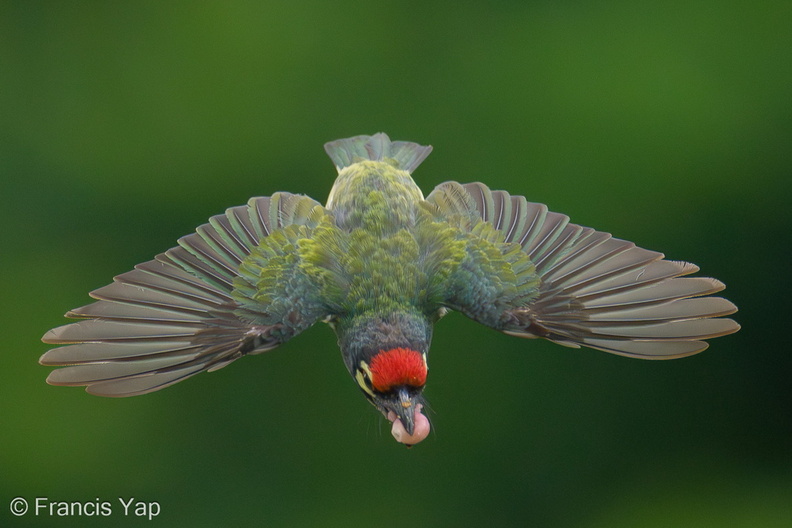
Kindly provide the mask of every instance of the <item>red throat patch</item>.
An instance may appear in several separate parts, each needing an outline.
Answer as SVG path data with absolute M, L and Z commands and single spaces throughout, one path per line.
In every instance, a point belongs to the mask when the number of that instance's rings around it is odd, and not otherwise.
M 410 385 L 416 387 L 421 387 L 426 383 L 427 367 L 422 354 L 410 349 L 402 348 L 397 348 L 381 351 L 373 357 L 370 364 L 371 378 L 372 385 L 377 391 L 386 392 L 399 385 Z

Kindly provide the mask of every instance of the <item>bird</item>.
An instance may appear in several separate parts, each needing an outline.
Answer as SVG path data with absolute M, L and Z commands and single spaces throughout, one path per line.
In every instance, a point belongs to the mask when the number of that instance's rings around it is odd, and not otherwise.
M 664 255 L 595 229 L 571 223 L 569 217 L 482 183 L 444 182 L 425 197 L 411 175 L 433 149 L 413 142 L 392 141 L 384 132 L 331 141 L 324 146 L 338 173 L 324 205 L 305 195 L 278 192 L 226 210 L 178 241 L 178 245 L 114 278 L 113 282 L 90 293 L 95 302 L 65 313 L 78 321 L 49 330 L 41 340 L 59 346 L 44 353 L 39 363 L 58 367 L 46 379 L 52 385 L 85 386 L 88 393 L 114 398 L 152 393 L 204 371 L 213 372 L 243 357 L 270 351 L 321 321 L 335 331 L 345 366 L 368 401 L 389 420 L 395 440 L 410 447 L 426 439 L 432 428 L 424 412 L 429 348 L 435 323 L 452 310 L 505 334 L 525 338 L 542 338 L 567 347 L 585 347 L 632 358 L 671 359 L 697 354 L 708 347 L 707 339 L 735 333 L 741 326 L 727 316 L 738 311 L 734 303 L 714 295 L 726 286 L 712 277 L 687 277 L 700 269 L 695 264 L 665 259 Z

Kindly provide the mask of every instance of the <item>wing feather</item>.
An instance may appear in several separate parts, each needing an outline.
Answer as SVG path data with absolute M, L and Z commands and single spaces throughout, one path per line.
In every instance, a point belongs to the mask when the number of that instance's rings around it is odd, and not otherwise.
M 203 371 L 216 370 L 245 355 L 270 350 L 311 325 L 320 315 L 315 307 L 301 318 L 285 317 L 279 319 L 264 306 L 247 303 L 242 308 L 235 296 L 235 285 L 241 264 L 266 236 L 276 230 L 293 224 L 304 225 L 314 221 L 322 208 L 317 202 L 304 196 L 278 193 L 272 197 L 252 198 L 247 205 L 227 209 L 226 214 L 213 217 L 193 233 L 180 239 L 178 246 L 116 277 L 112 283 L 90 293 L 97 302 L 69 311 L 66 316 L 84 320 L 49 330 L 42 339 L 47 343 L 65 345 L 48 351 L 40 360 L 43 365 L 65 366 L 50 373 L 48 382 L 55 385 L 84 385 L 89 393 L 107 396 L 128 396 L 155 391 Z M 304 306 L 311 300 L 300 299 Z
M 510 196 L 503 191 L 491 191 L 481 183 L 460 184 L 456 182 L 447 182 L 438 186 L 426 199 L 439 217 L 465 219 L 469 227 L 480 221 L 488 222 L 502 233 L 505 253 L 511 243 L 519 244 L 532 263 L 539 286 L 526 303 L 525 297 L 513 296 L 522 304 L 503 307 L 496 301 L 489 309 L 502 312 L 493 315 L 480 306 L 473 306 L 475 295 L 460 305 L 456 296 L 453 307 L 480 321 L 506 333 L 523 337 L 542 337 L 566 346 L 585 346 L 621 355 L 651 359 L 681 357 L 703 351 L 708 345 L 702 340 L 736 332 L 740 327 L 734 320 L 723 317 L 737 312 L 736 305 L 720 297 L 703 297 L 723 290 L 723 284 L 713 278 L 684 276 L 698 271 L 698 267 L 690 263 L 665 260 L 663 254 L 641 248 L 630 242 L 614 238 L 608 233 L 570 223 L 567 216 L 549 211 L 545 205 L 531 202 L 520 196 Z

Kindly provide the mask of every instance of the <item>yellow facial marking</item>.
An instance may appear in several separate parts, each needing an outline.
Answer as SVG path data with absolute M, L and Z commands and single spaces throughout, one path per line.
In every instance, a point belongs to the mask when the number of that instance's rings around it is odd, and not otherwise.
M 371 372 L 367 364 L 363 361 L 360 362 L 360 367 L 357 371 L 355 378 L 358 384 L 363 391 L 371 397 L 374 398 L 374 393 L 371 387 Z
M 371 372 L 369 367 L 367 363 L 366 362 L 361 360 L 360 363 L 360 367 L 365 374 L 368 378 L 369 379 L 371 379 Z

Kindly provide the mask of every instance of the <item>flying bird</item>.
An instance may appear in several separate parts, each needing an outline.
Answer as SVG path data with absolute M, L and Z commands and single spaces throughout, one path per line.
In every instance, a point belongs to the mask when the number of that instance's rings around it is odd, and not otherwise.
M 65 314 L 81 321 L 49 330 L 42 341 L 62 345 L 43 354 L 40 364 L 65 367 L 52 371 L 46 381 L 52 385 L 85 386 L 90 394 L 116 397 L 140 395 L 161 389 L 204 371 L 215 371 L 244 356 L 270 351 L 320 321 L 334 329 L 345 365 L 366 398 L 392 423 L 392 435 L 402 444 L 413 445 L 427 438 L 431 425 L 422 410 L 428 369 L 427 355 L 435 322 L 452 310 L 501 332 L 524 338 L 543 338 L 571 348 L 583 346 L 633 358 L 670 359 L 696 354 L 709 346 L 704 340 L 737 332 L 739 325 L 727 316 L 738 309 L 727 299 L 709 296 L 725 288 L 716 278 L 685 277 L 699 270 L 693 263 L 665 260 L 663 254 L 570 222 L 568 217 L 504 191 L 492 191 L 483 183 L 442 182 L 425 198 L 411 175 L 433 148 L 410 142 L 391 141 L 385 133 L 336 140 L 324 146 L 339 173 L 324 205 L 305 195 L 280 192 L 231 208 L 177 241 L 178 245 L 89 294 L 97 301 Z

